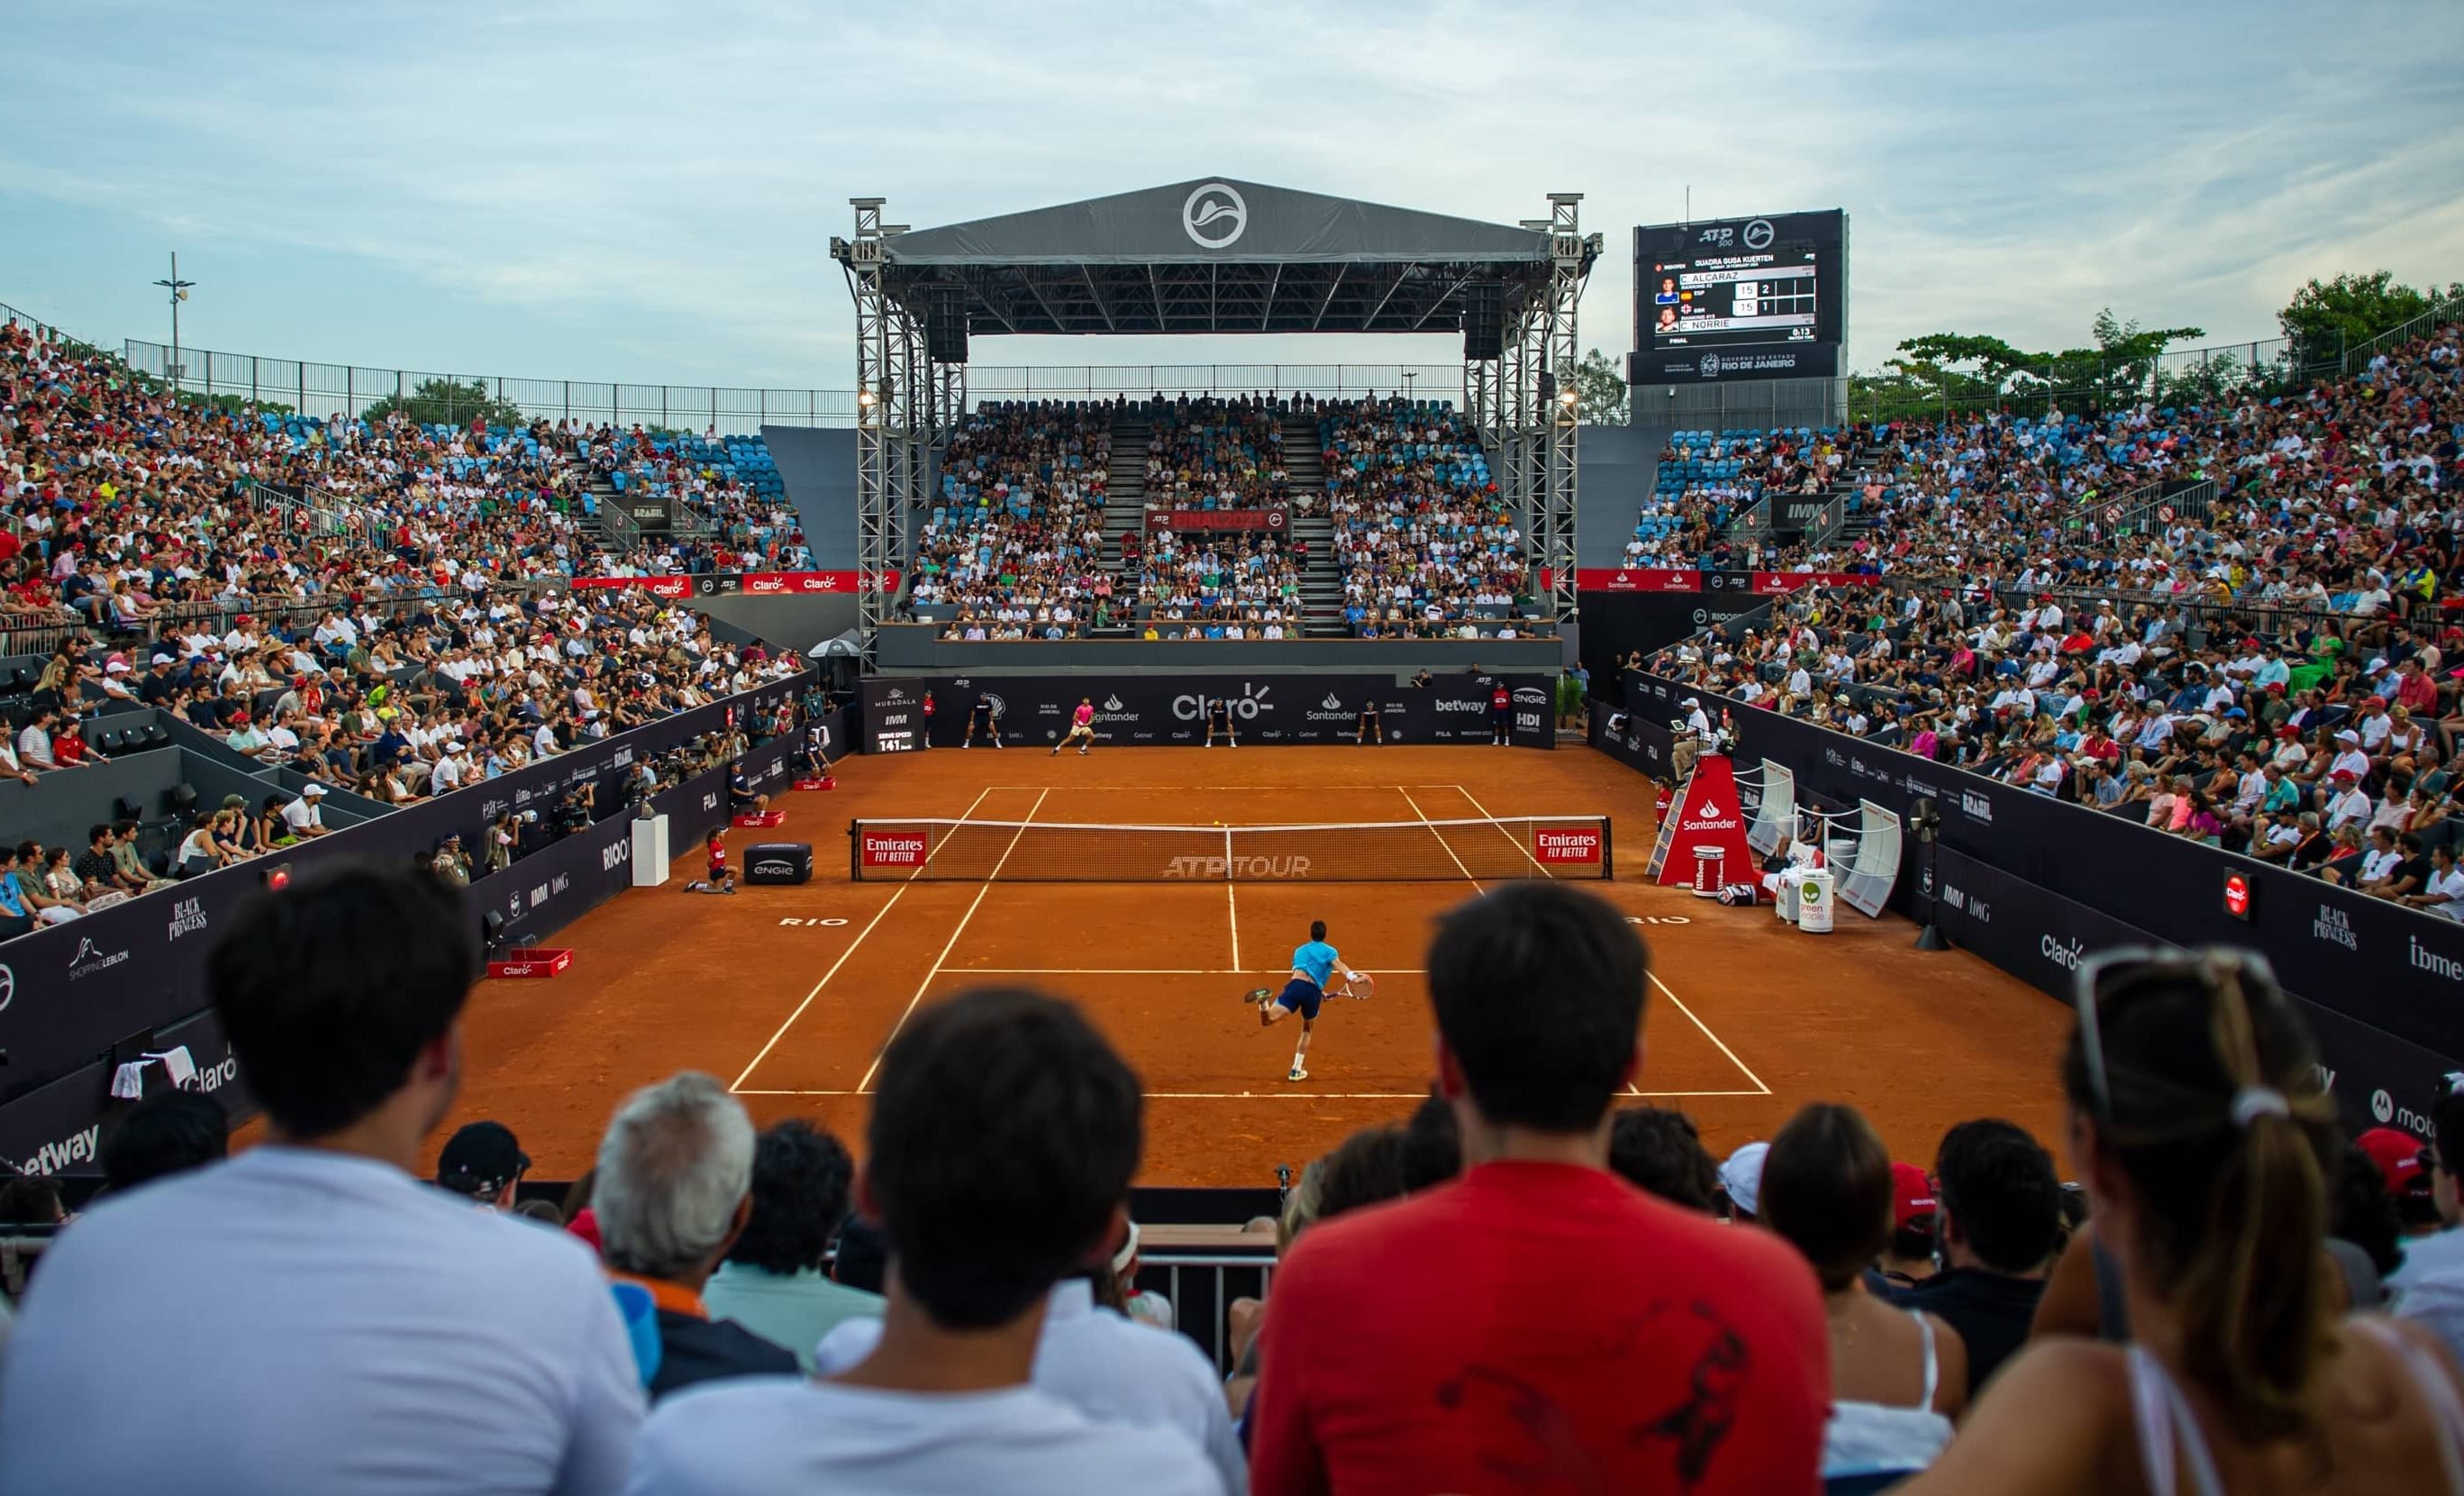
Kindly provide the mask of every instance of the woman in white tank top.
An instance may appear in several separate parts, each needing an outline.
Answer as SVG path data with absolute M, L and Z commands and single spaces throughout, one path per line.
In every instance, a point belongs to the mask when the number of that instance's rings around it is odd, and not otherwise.
M 1968 1373 L 1965 1348 L 1956 1330 L 1935 1317 L 1893 1307 L 1864 1291 L 1863 1276 L 1889 1242 L 1894 1224 L 1891 1161 L 1880 1139 L 1853 1106 L 1816 1103 L 1802 1108 L 1774 1137 L 1764 1162 L 1757 1202 L 1760 1221 L 1799 1250 L 1813 1267 L 1825 1294 L 1835 1400 L 1826 1431 L 1822 1474 L 1828 1481 L 1863 1480 L 1919 1470 L 1930 1464 L 1951 1439 L 1952 1419 L 1965 1407 Z
M 2242 953 L 2126 950 L 2095 957 L 2080 970 L 2078 1028 L 2064 1065 L 2075 1157 L 2087 1177 L 2100 1241 L 2117 1257 L 2135 1345 L 2124 1348 L 2062 1337 L 2035 1340 L 2001 1372 L 1940 1461 L 1902 1489 L 1913 1496 L 2348 1496 L 2390 1492 L 2464 1496 L 2464 1395 L 2455 1366 L 2416 1328 L 2372 1315 L 2337 1320 L 2323 1181 L 2335 1128 L 2306 1030 L 2260 959 Z

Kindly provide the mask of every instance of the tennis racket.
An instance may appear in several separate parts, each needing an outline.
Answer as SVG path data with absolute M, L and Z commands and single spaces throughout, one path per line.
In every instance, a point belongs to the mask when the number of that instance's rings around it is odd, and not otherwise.
M 1375 989 L 1374 979 L 1366 973 L 1354 971 L 1350 974 L 1342 986 L 1341 994 L 1358 1000 L 1366 1000 L 1374 996 Z

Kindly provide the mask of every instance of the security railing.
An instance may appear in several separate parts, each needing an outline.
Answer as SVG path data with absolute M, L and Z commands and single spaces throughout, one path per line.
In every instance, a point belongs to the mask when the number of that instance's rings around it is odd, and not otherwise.
M 569 421 L 682 432 L 749 435 L 766 424 L 853 427 L 858 408 L 854 390 L 777 390 L 507 377 L 376 368 L 232 353 L 183 346 L 176 374 L 168 346 L 131 338 L 121 355 L 131 369 L 192 394 L 243 401 L 311 416 L 365 415 L 373 407 L 406 410 L 418 419 L 458 426 L 475 418 Z M 1461 365 L 1333 365 L 1207 364 L 1036 367 L 969 366 L 966 380 L 970 401 L 1278 393 L 1348 398 L 1398 395 L 1461 402 Z

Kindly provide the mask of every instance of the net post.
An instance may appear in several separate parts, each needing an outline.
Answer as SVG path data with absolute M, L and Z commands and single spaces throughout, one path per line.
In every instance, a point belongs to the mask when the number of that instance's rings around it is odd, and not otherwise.
M 1234 874 L 1235 863 L 1233 855 L 1234 841 L 1233 829 L 1227 825 L 1224 830 L 1225 870 L 1225 881 L 1229 883 L 1235 881 Z
M 860 846 L 860 819 L 850 818 L 847 829 L 850 882 L 862 881 Z
M 1602 881 L 1614 881 L 1612 818 L 1604 815 L 1600 820 L 1602 856 Z

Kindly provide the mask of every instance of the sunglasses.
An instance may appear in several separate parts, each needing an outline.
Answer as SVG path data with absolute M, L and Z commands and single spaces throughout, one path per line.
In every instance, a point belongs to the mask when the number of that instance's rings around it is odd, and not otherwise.
M 2187 949 L 2171 948 L 2122 947 L 2082 959 L 2078 971 L 2075 1005 L 2078 1014 L 2086 1076 L 2097 1120 L 2108 1124 L 2113 1120 L 2111 1083 L 2101 1044 L 2101 1011 L 2155 977 L 2185 977 L 2210 988 L 2232 980 L 2245 996 L 2279 992 L 2271 964 L 2258 952 L 2224 948 Z

